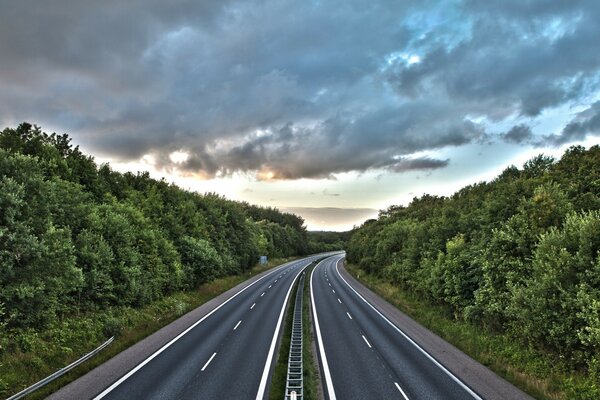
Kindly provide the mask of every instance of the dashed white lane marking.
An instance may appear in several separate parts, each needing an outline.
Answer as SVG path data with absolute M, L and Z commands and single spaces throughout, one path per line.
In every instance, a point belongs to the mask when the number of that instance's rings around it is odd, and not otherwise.
M 395 385 L 397 388 L 401 393 L 405 400 L 409 400 L 409 399 L 402 389 L 401 388 L 397 382 L 395 382 Z
M 352 321 L 352 319 L 351 315 L 347 312 L 346 313 L 350 320 L 351 319 Z
M 371 347 L 372 349 L 372 347 L 368 341 L 365 337 L 364 335 L 361 335 L 364 340 L 370 349 Z
M 265 294 L 265 293 L 264 291 L 261 295 L 262 298 Z
M 214 353 L 213 354 L 202 368 L 201 371 L 204 371 L 211 362 L 216 355 L 217 354 L 216 352 Z
M 341 300 L 339 298 L 337 299 L 340 304 L 342 304 Z
M 251 310 L 255 307 L 256 303 L 252 303 L 254 304 L 250 307 Z
M 331 284 L 329 283 L 328 284 L 331 288 Z
M 271 285 L 270 284 L 268 288 L 271 288 L 273 286 Z
M 236 330 L 241 323 L 242 321 L 241 319 L 235 326 L 233 329 L 234 330 Z
M 332 292 L 335 294 L 336 293 L 335 290 L 332 289 Z
M 277 282 L 277 278 L 274 282 L 275 284 Z

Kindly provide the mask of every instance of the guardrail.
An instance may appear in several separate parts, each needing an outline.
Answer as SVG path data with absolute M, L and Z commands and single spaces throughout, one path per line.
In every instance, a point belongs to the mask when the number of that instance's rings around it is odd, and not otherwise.
M 303 291 L 305 272 L 303 272 L 299 280 L 296 295 L 292 331 L 289 354 L 285 396 L 283 400 L 299 400 L 303 399 L 303 335 L 302 309 Z
M 114 336 L 113 336 L 97 348 L 89 353 L 80 358 L 72 363 L 64 367 L 45 378 L 25 389 L 15 394 L 6 400 L 15 400 L 20 399 L 32 393 L 42 387 L 53 381 L 66 373 L 72 369 L 78 366 L 92 357 L 112 343 L 114 340 Z

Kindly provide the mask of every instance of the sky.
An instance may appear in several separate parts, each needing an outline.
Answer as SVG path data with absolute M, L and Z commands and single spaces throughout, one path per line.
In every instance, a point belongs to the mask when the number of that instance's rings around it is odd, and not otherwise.
M 541 152 L 558 158 L 568 146 L 600 144 L 600 2 L 596 0 L 446 0 L 235 1 L 225 0 L 110 0 L 90 2 L 75 0 L 5 0 L 0 3 L 0 129 L 28 121 L 48 132 L 67 133 L 82 150 L 119 171 L 147 171 L 198 193 L 215 192 L 234 199 L 293 212 L 304 217 L 310 230 L 347 230 L 391 205 L 406 204 L 425 193 L 448 195 L 466 185 L 493 178 L 510 164 L 519 165 Z

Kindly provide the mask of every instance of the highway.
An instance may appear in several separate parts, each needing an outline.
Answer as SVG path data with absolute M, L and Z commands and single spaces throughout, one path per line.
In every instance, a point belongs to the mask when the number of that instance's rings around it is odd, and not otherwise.
M 268 391 L 272 368 L 285 307 L 293 285 L 299 275 L 310 262 L 323 256 L 314 256 L 282 265 L 260 279 L 245 287 L 165 345 L 94 397 L 96 399 L 142 399 L 146 400 L 155 399 L 167 400 L 172 399 L 264 399 Z
M 347 400 L 358 399 L 445 399 L 479 399 L 479 396 L 403 334 L 401 330 L 362 297 L 339 273 L 338 264 L 343 258 L 343 254 L 324 259 L 313 271 L 310 281 L 311 298 L 317 346 L 325 396 L 328 400 L 341 399 Z

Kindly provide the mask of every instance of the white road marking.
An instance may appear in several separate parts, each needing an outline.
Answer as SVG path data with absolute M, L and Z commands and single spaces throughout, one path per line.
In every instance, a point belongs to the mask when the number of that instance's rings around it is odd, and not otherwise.
M 207 367 L 211 362 L 216 355 L 217 353 L 215 352 L 209 359 L 202 368 L 201 371 L 205 371 L 205 370 Z
M 329 283 L 328 284 L 331 288 L 331 284 Z
M 274 282 L 275 284 L 277 282 L 277 278 Z
M 432 356 L 420 346 L 399 328 L 386 317 L 369 302 L 348 283 L 344 277 L 340 274 L 338 266 L 339 262 L 344 258 L 342 256 L 336 263 L 336 272 L 349 288 L 353 291 L 382 318 L 412 344 L 423 354 L 429 359 L 453 380 L 475 399 L 480 400 L 484 400 L 441 364 Z
M 397 388 L 401 393 L 405 400 L 409 400 L 409 399 L 402 389 L 401 389 L 400 385 L 396 382 L 394 382 L 394 383 Z
M 261 295 L 262 298 L 265 294 L 265 293 L 264 291 Z
M 351 315 L 347 312 L 346 313 L 350 320 L 351 319 L 352 321 L 352 319 Z
M 271 288 L 273 286 L 271 285 L 270 284 L 268 288 Z
M 275 329 L 263 372 L 256 397 L 256 400 L 263 400 L 265 393 L 267 381 L 268 380 L 277 341 L 282 324 L 285 310 L 291 292 L 297 279 L 305 268 L 312 264 L 311 261 L 298 271 L 291 284 L 288 290 L 285 298 L 283 302 L 278 321 Z
M 325 351 L 321 334 L 319 322 L 316 309 L 316 304 L 314 298 L 313 287 L 314 273 L 321 262 L 313 269 L 311 274 L 310 287 L 311 301 L 315 327 L 315 329 L 317 336 L 317 342 L 319 349 L 322 364 L 325 377 L 325 382 L 327 389 L 329 400 L 336 400 L 336 397 L 332 382 L 332 380 Z
M 340 304 L 342 304 L 341 300 L 339 298 L 337 299 Z
M 335 294 L 336 293 L 335 290 L 332 289 L 332 292 Z
M 372 347 L 364 335 L 361 335 L 364 340 L 368 346 L 369 348 L 373 348 Z
M 251 310 L 255 307 L 256 303 L 253 303 L 251 307 L 250 308 Z
M 233 329 L 234 330 L 236 330 L 241 323 L 242 321 L 241 319 L 235 326 Z
M 254 281 L 243 288 L 216 307 L 211 311 L 193 324 L 155 352 L 119 379 L 93 399 L 98 400 L 102 399 L 122 383 L 147 364 L 195 327 L 213 314 L 230 301 L 249 288 L 269 276 L 279 271 L 284 268 L 288 267 L 288 265 L 284 264 Z

